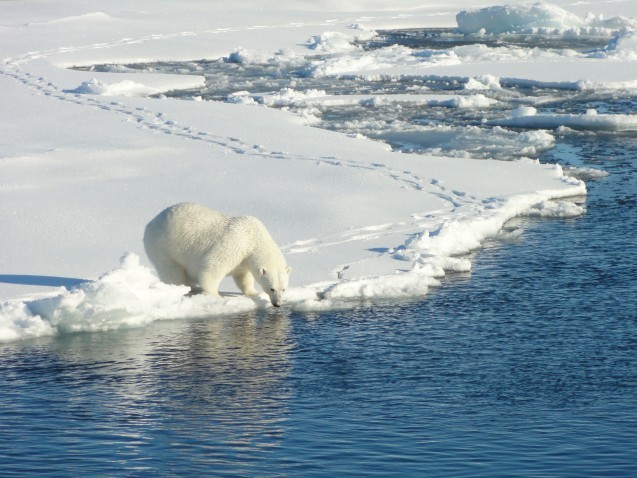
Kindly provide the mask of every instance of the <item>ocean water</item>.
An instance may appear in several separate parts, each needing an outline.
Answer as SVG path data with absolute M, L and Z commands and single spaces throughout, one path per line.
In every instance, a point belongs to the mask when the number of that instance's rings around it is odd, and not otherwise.
M 609 176 L 588 182 L 587 214 L 577 219 L 516 219 L 475 255 L 473 273 L 451 276 L 423 300 L 364 303 L 351 310 L 304 314 L 281 309 L 236 316 L 155 322 L 143 328 L 97 333 L 80 333 L 0 344 L 0 477 L 51 476 L 198 476 L 331 477 L 336 476 L 465 477 L 562 477 L 637 476 L 637 254 L 637 141 L 633 133 L 568 132 L 556 136 L 555 147 L 537 152 L 540 160 L 607 171 Z M 591 107 L 635 115 L 635 101 L 629 94 L 603 95 L 538 90 L 523 93 L 556 97 L 541 106 L 548 111 L 584 111 Z M 466 111 L 455 116 L 459 129 L 467 119 Z

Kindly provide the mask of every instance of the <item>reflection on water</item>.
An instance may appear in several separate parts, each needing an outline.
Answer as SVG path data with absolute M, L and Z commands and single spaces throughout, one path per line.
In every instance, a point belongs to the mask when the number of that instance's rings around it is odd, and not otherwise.
M 232 463 L 235 472 L 238 457 L 257 456 L 263 451 L 280 445 L 289 394 L 283 380 L 290 374 L 289 352 L 293 347 L 289 334 L 290 319 L 283 313 L 269 313 L 262 316 L 248 316 L 229 319 L 160 323 L 147 328 L 103 334 L 77 334 L 25 343 L 5 344 L 0 350 L 0 362 L 7 373 L 0 394 L 2 413 L 0 424 L 0 469 L 25 476 L 47 470 L 57 463 L 64 475 L 85 476 L 88 471 L 120 474 L 122 469 L 149 472 L 178 467 L 183 463 L 223 468 Z

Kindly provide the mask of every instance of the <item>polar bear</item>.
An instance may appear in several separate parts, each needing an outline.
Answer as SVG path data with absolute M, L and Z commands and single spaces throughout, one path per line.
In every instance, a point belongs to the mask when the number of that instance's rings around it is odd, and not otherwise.
M 254 286 L 254 278 L 269 296 L 272 304 L 277 307 L 281 305 L 291 269 L 287 264 L 279 248 L 261 221 L 252 216 L 229 217 L 197 203 L 181 203 L 169 207 L 161 212 L 146 225 L 143 242 L 146 252 L 163 282 L 171 284 L 186 285 L 214 296 L 219 296 L 218 287 L 224 277 L 231 275 L 241 291 L 248 296 L 259 295 Z

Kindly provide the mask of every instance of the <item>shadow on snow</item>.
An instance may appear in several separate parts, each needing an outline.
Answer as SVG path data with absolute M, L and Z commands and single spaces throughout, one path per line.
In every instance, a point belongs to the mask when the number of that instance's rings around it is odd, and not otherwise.
M 84 279 L 51 276 L 33 275 L 22 275 L 0 274 L 0 283 L 16 284 L 23 285 L 39 286 L 58 287 L 62 287 L 69 289 L 86 282 L 90 280 Z

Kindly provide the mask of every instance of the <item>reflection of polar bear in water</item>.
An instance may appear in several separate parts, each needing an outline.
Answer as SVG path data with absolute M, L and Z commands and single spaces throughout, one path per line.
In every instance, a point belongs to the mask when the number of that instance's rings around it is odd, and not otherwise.
M 145 228 L 144 245 L 148 256 L 156 268 L 161 280 L 170 284 L 187 285 L 195 289 L 199 287 L 207 294 L 218 296 L 218 287 L 224 277 L 231 275 L 242 292 L 249 296 L 259 295 L 254 286 L 254 278 L 269 296 L 273 306 L 280 306 L 283 293 L 287 287 L 290 270 L 280 250 L 264 226 L 258 219 L 249 216 L 229 217 L 198 204 L 184 203 L 169 207 L 157 215 Z

